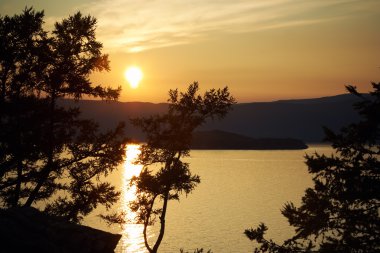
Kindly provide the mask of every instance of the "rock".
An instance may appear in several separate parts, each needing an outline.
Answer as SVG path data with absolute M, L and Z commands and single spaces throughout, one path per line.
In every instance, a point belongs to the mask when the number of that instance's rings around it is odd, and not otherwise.
M 114 234 L 99 230 L 89 227 L 68 222 L 56 217 L 49 216 L 41 212 L 34 208 L 14 208 L 6 210 L 0 210 L 0 252 L 5 253 L 18 252 L 61 253 L 112 253 L 121 237 L 119 234 Z

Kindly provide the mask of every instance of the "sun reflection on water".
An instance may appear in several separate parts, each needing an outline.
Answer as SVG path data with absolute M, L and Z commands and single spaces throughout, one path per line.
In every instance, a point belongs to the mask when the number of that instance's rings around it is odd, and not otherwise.
M 122 176 L 122 182 L 121 211 L 126 214 L 126 220 L 129 222 L 123 226 L 122 236 L 121 241 L 121 252 L 126 253 L 132 252 L 135 253 L 142 253 L 146 252 L 144 244 L 144 240 L 142 235 L 143 229 L 143 225 L 137 224 L 133 224 L 135 217 L 135 213 L 131 212 L 129 206 L 130 201 L 133 201 L 136 197 L 136 190 L 135 186 L 129 186 L 130 179 L 134 176 L 138 176 L 141 171 L 143 166 L 134 163 L 140 153 L 140 145 L 136 144 L 128 144 L 126 148 L 126 159 L 124 164 L 124 168 Z

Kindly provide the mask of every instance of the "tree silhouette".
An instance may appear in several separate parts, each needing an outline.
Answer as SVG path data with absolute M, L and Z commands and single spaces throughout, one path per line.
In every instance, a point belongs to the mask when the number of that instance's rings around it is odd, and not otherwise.
M 132 123 L 141 128 L 147 137 L 146 144 L 142 145 L 142 151 L 137 162 L 144 166 L 141 174 L 137 177 L 132 178 L 130 184 L 136 186 L 136 200 L 130 203 L 132 211 L 137 212 L 137 222 L 141 223 L 145 226 L 143 232 L 145 245 L 149 252 L 157 252 L 165 232 L 165 226 L 166 214 L 169 200 L 179 200 L 181 193 L 189 194 L 200 181 L 199 176 L 192 174 L 187 163 L 180 160 L 189 155 L 192 134 L 195 128 L 201 125 L 209 118 L 223 118 L 235 102 L 234 98 L 230 94 L 227 87 L 218 90 L 212 89 L 208 91 L 202 96 L 197 94 L 198 90 L 198 83 L 195 82 L 188 87 L 187 92 L 181 93 L 176 90 L 169 91 L 169 107 L 167 113 L 146 118 L 141 118 L 133 119 Z M 160 224 L 160 231 L 153 246 L 150 247 L 147 236 L 147 227 L 155 222 L 158 216 Z M 152 164 L 160 167 L 157 170 L 149 169 Z
M 211 252 L 213 251 L 209 250 L 206 252 L 205 252 L 203 248 L 197 248 L 192 252 L 195 253 L 213 253 Z M 186 252 L 182 249 L 180 249 L 180 253 L 192 253 L 187 251 Z
M 289 224 L 295 228 L 296 234 L 281 245 L 276 244 L 273 240 L 268 240 L 264 238 L 267 227 L 262 223 L 255 229 L 249 229 L 245 231 L 246 236 L 260 244 L 260 248 L 255 248 L 255 252 L 380 252 L 380 219 L 379 215 L 380 205 L 380 126 L 380 83 L 372 83 L 373 90 L 368 97 L 358 93 L 354 86 L 346 86 L 349 92 L 361 98 L 360 102 L 356 103 L 354 107 L 362 117 L 361 121 L 342 128 L 341 132 L 337 134 L 326 128 L 326 140 L 331 142 L 336 154 L 329 156 L 317 154 L 306 156 L 306 162 L 309 171 L 313 176 L 314 187 L 306 190 L 301 206 L 297 207 L 292 203 L 286 203 L 281 213 L 288 219 Z
M 0 134 L 0 196 L 3 207 L 39 205 L 43 200 L 44 210 L 52 214 L 62 216 L 69 220 L 78 221 L 90 212 L 99 204 L 109 207 L 115 202 L 119 194 L 109 183 L 99 181 L 100 176 L 106 175 L 121 162 L 124 154 L 123 147 L 123 126 L 119 125 L 116 129 L 107 133 L 99 133 L 97 124 L 93 121 L 80 118 L 79 108 L 64 108 L 59 105 L 59 99 L 68 98 L 81 99 L 82 96 L 91 96 L 103 99 L 117 99 L 121 88 L 115 89 L 94 86 L 88 78 L 93 71 L 109 70 L 108 57 L 101 53 L 102 44 L 95 39 L 96 19 L 90 16 L 84 16 L 79 12 L 55 24 L 55 28 L 50 35 L 42 28 L 44 13 L 35 11 L 31 8 L 25 8 L 22 14 L 11 17 L 7 16 L 0 18 L 1 51 L 0 62 L 1 91 L 0 108 L 0 126 L 2 130 Z

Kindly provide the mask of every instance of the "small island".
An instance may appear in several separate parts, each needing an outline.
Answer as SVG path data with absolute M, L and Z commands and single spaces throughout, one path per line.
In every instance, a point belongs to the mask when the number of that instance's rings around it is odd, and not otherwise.
M 218 130 L 211 130 L 209 131 L 198 131 L 194 133 L 191 145 L 191 149 L 210 149 L 225 150 L 229 149 L 236 150 L 294 150 L 305 149 L 309 147 L 302 141 L 297 139 L 289 138 L 253 138 L 242 135 L 224 131 Z

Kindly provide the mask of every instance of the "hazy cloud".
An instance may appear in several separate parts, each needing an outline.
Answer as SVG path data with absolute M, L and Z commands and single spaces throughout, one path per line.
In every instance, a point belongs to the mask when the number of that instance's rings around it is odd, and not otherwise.
M 218 0 L 205 1 L 201 0 L 98 0 L 89 5 L 80 7 L 83 13 L 89 13 L 98 19 L 98 38 L 103 42 L 106 49 L 111 50 L 121 50 L 129 52 L 135 52 L 155 48 L 187 43 L 204 39 L 211 33 L 240 33 L 271 29 L 278 29 L 291 26 L 298 26 L 330 21 L 339 18 L 343 18 L 354 14 L 357 9 L 364 11 L 376 5 L 376 1 L 364 0 L 328 0 L 324 1 L 292 0 Z

